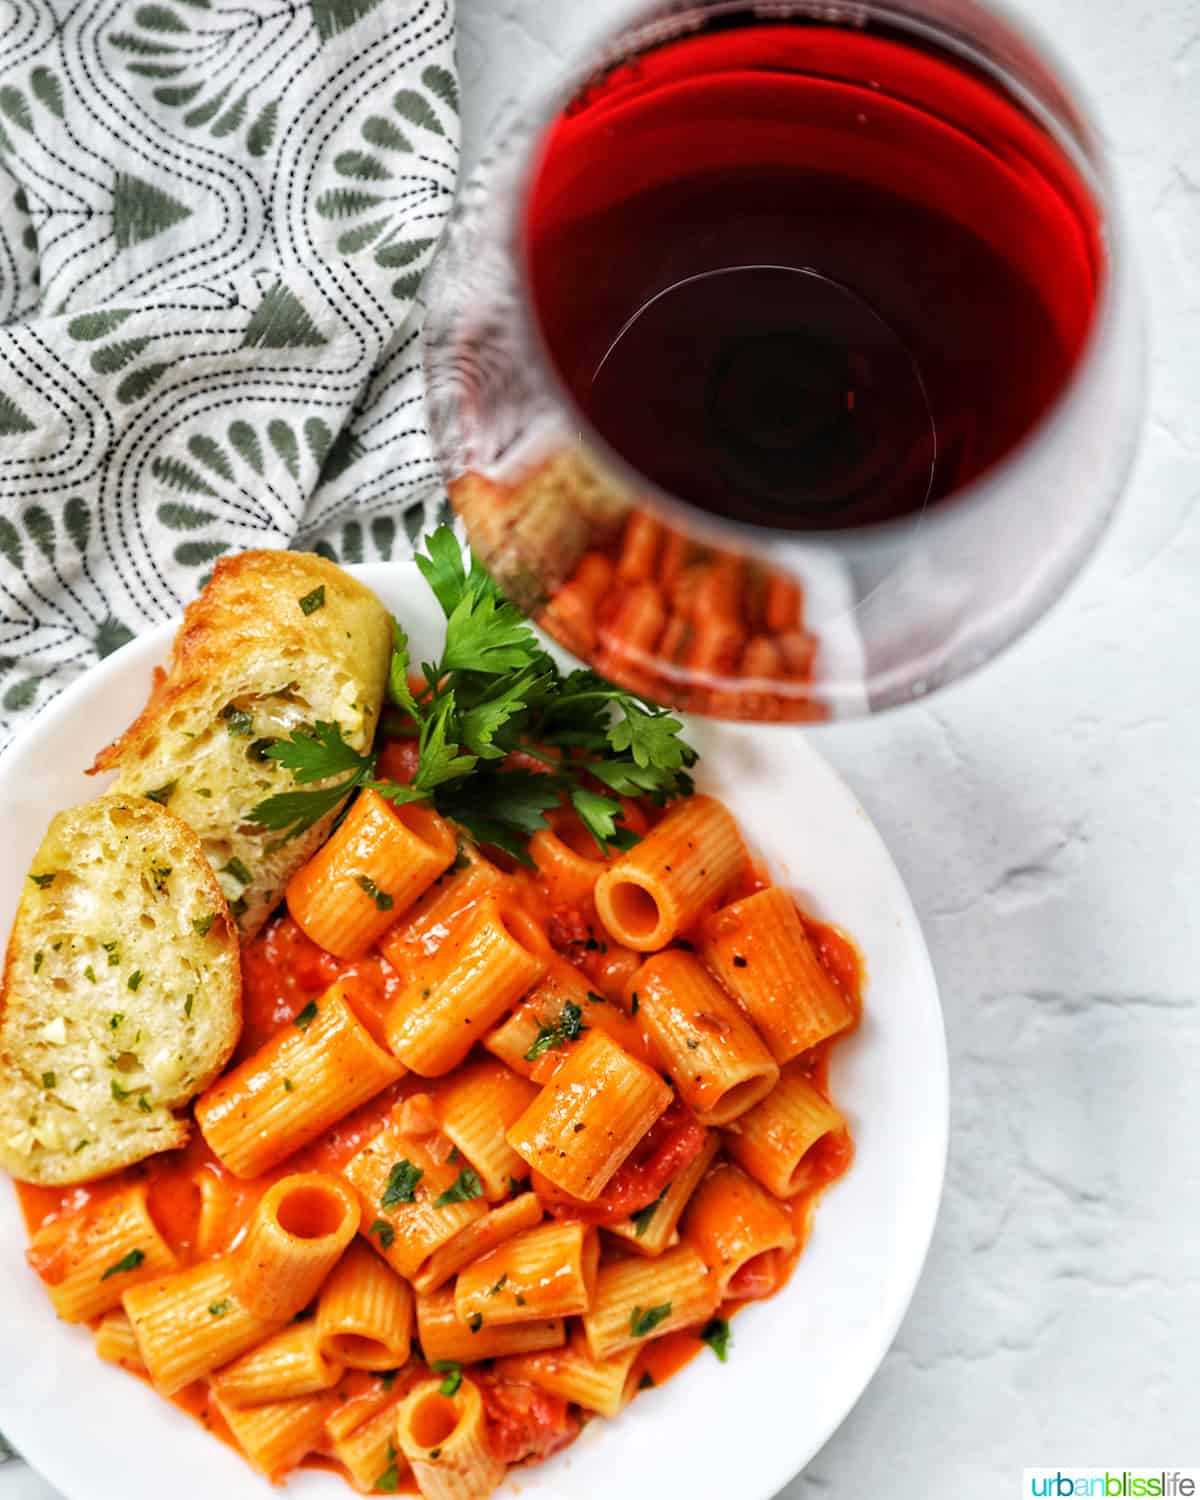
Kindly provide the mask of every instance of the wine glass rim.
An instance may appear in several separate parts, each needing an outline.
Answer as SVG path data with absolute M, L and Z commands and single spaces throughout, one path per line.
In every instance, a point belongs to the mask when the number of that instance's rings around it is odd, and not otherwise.
M 560 406 L 570 412 L 584 447 L 627 491 L 711 542 L 759 555 L 784 541 L 795 546 L 834 549 L 845 556 L 866 558 L 891 551 L 913 532 L 914 516 L 826 531 L 775 527 L 738 520 L 713 513 L 662 487 L 631 464 L 598 430 L 568 388 L 556 364 L 537 314 L 524 227 L 548 127 L 585 85 L 631 55 L 616 40 L 656 20 L 678 22 L 685 13 L 701 10 L 714 17 L 746 13 L 749 24 L 769 24 L 802 17 L 831 24 L 855 18 L 814 14 L 812 5 L 785 0 L 769 6 L 751 5 L 748 0 L 670 0 L 653 6 L 641 0 L 627 8 L 625 18 L 591 41 L 560 80 L 532 109 L 520 110 L 509 120 L 505 135 L 524 135 L 522 157 L 508 211 L 508 244 L 520 292 L 517 303 L 521 339 Z M 1097 295 L 1085 335 L 1066 379 L 1049 403 L 1012 447 L 973 479 L 922 507 L 915 520 L 922 528 L 958 527 L 1002 496 L 1012 478 L 1052 445 L 1085 395 L 1089 379 L 1114 328 L 1116 296 L 1126 269 L 1127 239 L 1118 195 L 1099 132 L 1076 79 L 1046 38 L 1002 0 L 956 0 L 980 18 L 998 23 L 1045 71 L 1059 93 L 1064 120 L 1023 82 L 958 36 L 955 49 L 995 78 L 1065 151 L 1082 178 L 1100 218 L 1102 250 Z M 886 20 L 947 47 L 951 32 L 894 0 L 855 0 L 854 15 Z M 646 41 L 644 52 L 689 33 L 681 30 Z

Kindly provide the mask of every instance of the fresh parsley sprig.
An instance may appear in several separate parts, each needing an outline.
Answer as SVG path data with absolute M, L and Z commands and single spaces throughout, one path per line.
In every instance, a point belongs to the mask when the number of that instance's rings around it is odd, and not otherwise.
M 440 813 L 462 825 L 477 841 L 499 847 L 528 864 L 528 836 L 549 825 L 546 814 L 565 798 L 602 850 L 630 848 L 637 836 L 620 823 L 621 797 L 648 797 L 660 803 L 692 792 L 689 770 L 697 754 L 680 736 L 683 725 L 673 715 L 583 669 L 563 675 L 514 606 L 504 599 L 476 559 L 467 567 L 451 528 L 441 527 L 429 537 L 417 564 L 446 617 L 445 643 L 439 661 L 420 664 L 424 685 L 414 692 L 409 679 L 413 668 L 406 632 L 395 621 L 388 684 L 389 701 L 418 740 L 418 768 L 410 784 L 376 779 L 376 754 L 360 754 L 347 744 L 337 724 L 318 722 L 268 746 L 265 755 L 291 771 L 300 788 L 268 798 L 251 811 L 250 820 L 281 835 L 281 842 L 298 836 L 333 811 L 356 789 L 369 786 L 395 803 L 430 799 Z M 525 766 L 504 763 L 516 751 L 524 752 Z

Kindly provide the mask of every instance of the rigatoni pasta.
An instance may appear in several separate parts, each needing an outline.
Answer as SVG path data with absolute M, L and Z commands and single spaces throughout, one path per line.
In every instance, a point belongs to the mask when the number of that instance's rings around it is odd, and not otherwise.
M 757 1107 L 738 1119 L 729 1130 L 726 1149 L 752 1176 L 778 1198 L 789 1199 L 806 1188 L 805 1158 L 822 1137 L 844 1130 L 844 1118 L 801 1069 L 793 1064 L 784 1070 L 778 1084 Z
M 257 1470 L 273 1482 L 277 1482 L 322 1444 L 325 1420 L 336 1399 L 329 1393 L 299 1396 L 252 1406 L 231 1406 L 216 1395 L 214 1402 L 239 1447 Z
M 517 907 L 505 906 L 491 896 L 484 897 L 445 946 L 446 952 L 421 969 L 389 1011 L 386 1022 L 389 1045 L 406 1066 L 424 1077 L 440 1076 L 463 1061 L 473 1044 L 538 980 L 545 966 L 546 942 L 535 923 Z
M 525 1164 L 508 1143 L 505 1132 L 539 1093 L 537 1087 L 496 1060 L 473 1063 L 458 1071 L 437 1096 L 437 1109 L 441 1131 L 479 1175 L 487 1200 L 495 1202 L 510 1196 L 512 1182 L 525 1174 Z
M 369 787 L 356 800 L 347 816 L 323 847 L 290 879 L 286 894 L 288 909 L 302 930 L 323 949 L 343 959 L 361 958 L 454 860 L 458 843 L 451 827 L 430 808 L 418 803 L 394 807 Z
M 515 1235 L 538 1224 L 544 1215 L 540 1199 L 532 1192 L 521 1192 L 518 1196 L 498 1205 L 482 1216 L 469 1223 L 451 1239 L 434 1251 L 411 1278 L 414 1290 L 422 1294 L 435 1291 L 464 1267 Z
M 418 1338 L 425 1358 L 429 1363 L 448 1363 L 469 1364 L 506 1355 L 558 1347 L 565 1342 L 565 1324 L 562 1318 L 539 1319 L 485 1326 L 481 1318 L 468 1323 L 457 1316 L 454 1290 L 450 1288 L 416 1298 Z
M 424 1500 L 485 1500 L 503 1477 L 505 1465 L 493 1456 L 488 1443 L 483 1405 L 477 1385 L 470 1378 L 463 1379 L 453 1395 L 444 1393 L 436 1381 L 417 1386 L 400 1405 L 396 1421 L 397 1444 L 411 1467 Z
M 316 1139 L 338 1120 L 401 1076 L 405 1067 L 376 1041 L 350 1002 L 360 981 L 340 980 L 317 1000 L 310 1001 L 286 1027 L 204 1093 L 196 1103 L 196 1120 L 214 1154 L 238 1177 L 257 1176 Z
M 408 1461 L 399 1451 L 395 1442 L 396 1417 L 401 1397 L 396 1398 L 341 1437 L 331 1437 L 329 1453 L 346 1471 L 355 1487 L 365 1494 L 379 1489 L 389 1492 L 397 1487 L 401 1477 L 408 1473 Z
M 639 1012 L 679 1093 L 704 1124 L 721 1126 L 745 1112 L 771 1091 L 780 1072 L 766 1046 L 740 1010 L 692 955 L 673 949 L 650 958 L 634 976 L 630 984 L 639 997 Z
M 676 1240 L 679 1221 L 693 1193 L 720 1148 L 720 1140 L 716 1131 L 708 1131 L 704 1145 L 695 1159 L 669 1181 L 658 1198 L 626 1218 L 605 1225 L 605 1231 L 621 1240 L 626 1250 L 645 1256 L 658 1256 Z
M 344 1365 L 329 1361 L 322 1351 L 318 1328 L 310 1319 L 287 1327 L 218 1371 L 212 1378 L 211 1390 L 228 1407 L 256 1405 L 329 1390 L 342 1376 Z
M 228 1258 L 199 1264 L 128 1290 L 123 1297 L 124 1309 L 130 1319 L 144 1366 L 155 1386 L 167 1396 L 223 1366 L 277 1330 L 279 1323 L 256 1316 L 238 1297 Z
M 599 1257 L 598 1233 L 577 1222 L 551 1221 L 512 1238 L 465 1268 L 456 1279 L 455 1306 L 459 1319 L 469 1325 L 479 1319 L 484 1326 L 570 1316 L 585 1313 L 593 1300 Z
M 629 1258 L 602 1266 L 590 1310 L 582 1320 L 590 1355 L 600 1361 L 676 1330 L 697 1327 L 713 1314 L 719 1302 L 717 1287 L 703 1259 L 693 1247 L 683 1244 L 654 1259 Z
M 413 1324 L 413 1298 L 410 1286 L 361 1243 L 350 1246 L 322 1287 L 313 1325 L 316 1340 L 324 1357 L 345 1367 L 368 1370 L 389 1370 L 404 1364 L 408 1358 Z
M 682 1226 L 683 1238 L 699 1252 L 712 1272 L 720 1299 L 766 1285 L 768 1294 L 778 1283 L 784 1260 L 795 1249 L 796 1237 L 789 1214 L 778 1202 L 733 1163 L 723 1162 L 707 1173 L 689 1202 Z
M 696 796 L 676 805 L 644 840 L 612 863 L 595 884 L 595 906 L 606 929 L 617 941 L 642 952 L 660 949 L 680 935 L 727 887 L 747 857 L 737 826 L 726 808 L 713 797 Z
M 509 1356 L 497 1362 L 495 1371 L 501 1378 L 533 1384 L 599 1415 L 610 1418 L 616 1417 L 631 1395 L 630 1383 L 633 1366 L 639 1355 L 637 1343 L 606 1359 L 596 1359 L 589 1353 L 585 1336 L 579 1330 L 563 1348 L 535 1353 Z
M 815 953 L 791 896 L 779 887 L 772 886 L 718 910 L 704 925 L 702 947 L 703 959 L 739 1001 L 779 1063 L 786 1062 L 850 1025 L 854 1017 L 847 999 Z
M 526 1162 L 567 1193 L 587 1202 L 597 1198 L 624 1160 L 670 1103 L 671 1090 L 652 1069 L 624 1051 L 603 1032 L 591 1029 L 571 1051 L 562 1065 L 508 1132 L 508 1141 Z
M 230 1257 L 235 1289 L 241 1302 L 257 1316 L 268 1321 L 286 1321 L 308 1305 L 353 1238 L 360 1224 L 360 1206 L 353 1188 L 341 1178 L 327 1173 L 292 1174 L 275 1182 L 259 1201 L 243 1241 Z

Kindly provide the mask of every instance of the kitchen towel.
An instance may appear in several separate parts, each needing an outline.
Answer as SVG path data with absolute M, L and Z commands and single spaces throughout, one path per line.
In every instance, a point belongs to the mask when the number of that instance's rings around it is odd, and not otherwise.
M 179 614 L 221 554 L 256 547 L 295 547 L 349 562 L 405 557 L 445 503 L 425 427 L 419 337 L 421 281 L 454 196 L 459 143 L 453 0 L 3 0 L 0 31 L 0 744 L 77 676 L 149 625 Z

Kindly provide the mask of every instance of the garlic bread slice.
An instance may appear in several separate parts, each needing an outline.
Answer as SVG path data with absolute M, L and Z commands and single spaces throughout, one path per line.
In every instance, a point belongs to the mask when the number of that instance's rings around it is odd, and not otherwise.
M 236 927 L 197 837 L 184 823 L 152 801 L 110 794 L 55 816 L 33 862 L 10 937 L 0 998 L 0 1164 L 21 1181 L 61 1185 L 89 1180 L 186 1142 L 189 1122 L 175 1113 L 218 1074 L 236 1046 L 241 1024 L 240 958 Z
M 338 724 L 348 745 L 361 753 L 373 743 L 392 649 L 390 615 L 372 592 L 334 564 L 314 554 L 256 550 L 220 560 L 202 594 L 186 610 L 166 672 L 157 678 L 145 710 L 124 734 L 97 757 L 92 771 L 117 770 L 114 790 L 157 800 L 196 830 L 245 940 L 258 930 L 281 898 L 288 879 L 326 837 L 337 810 L 290 843 L 247 821 L 251 810 L 263 799 L 294 788 L 292 774 L 264 754 L 271 742 L 320 721 Z

